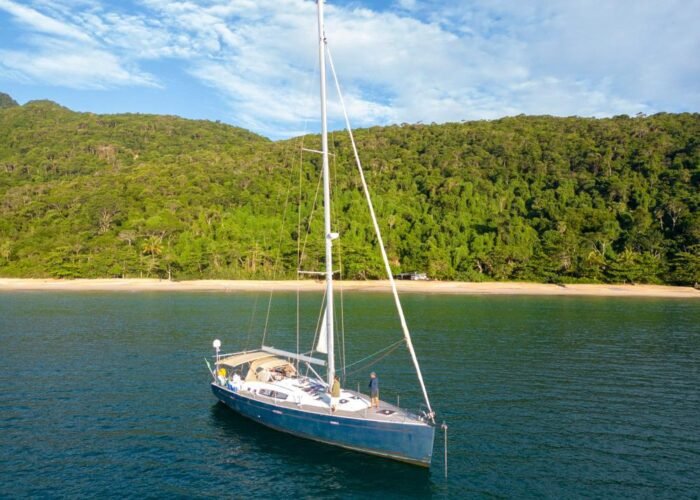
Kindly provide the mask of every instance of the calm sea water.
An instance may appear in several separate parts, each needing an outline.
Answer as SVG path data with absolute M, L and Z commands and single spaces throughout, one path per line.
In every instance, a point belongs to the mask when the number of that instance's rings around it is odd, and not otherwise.
M 404 301 L 432 403 L 448 427 L 449 477 L 444 479 L 443 433 L 436 434 L 435 459 L 429 471 L 301 440 L 269 430 L 244 419 L 217 403 L 210 392 L 205 361 L 215 337 L 231 350 L 260 344 L 268 302 L 268 294 L 220 293 L 0 293 L 0 497 L 62 496 L 217 497 L 273 495 L 312 497 L 634 497 L 697 498 L 700 491 L 700 300 L 406 295 Z M 345 363 L 351 363 L 401 338 L 388 295 L 345 293 Z M 379 372 L 383 398 L 417 407 L 421 393 L 403 347 L 370 368 L 361 364 L 349 369 L 345 385 L 365 387 L 368 371 Z M 295 350 L 295 293 L 274 297 L 266 344 Z M 318 306 L 316 295 L 302 295 L 300 308 L 307 314 L 301 330 L 312 330 Z M 312 339 L 304 333 L 301 346 L 308 347 Z

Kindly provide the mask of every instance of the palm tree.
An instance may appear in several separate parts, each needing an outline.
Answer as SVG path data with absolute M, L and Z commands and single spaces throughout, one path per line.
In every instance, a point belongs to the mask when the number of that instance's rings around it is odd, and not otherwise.
M 163 250 L 162 245 L 162 237 L 156 236 L 150 236 L 144 244 L 143 251 L 143 255 L 151 255 L 151 264 L 149 272 L 153 270 L 156 266 L 155 260 L 157 256 L 161 255 Z

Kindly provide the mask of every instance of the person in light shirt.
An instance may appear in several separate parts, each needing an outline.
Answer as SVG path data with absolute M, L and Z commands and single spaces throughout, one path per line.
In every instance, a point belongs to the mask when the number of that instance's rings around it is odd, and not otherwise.
M 369 384 L 368 386 L 370 390 L 371 402 L 371 406 L 378 409 L 379 407 L 379 384 L 378 379 L 375 372 L 371 372 Z
M 336 374 L 331 390 L 331 412 L 335 412 L 337 407 L 338 401 L 340 397 L 341 389 L 339 379 Z

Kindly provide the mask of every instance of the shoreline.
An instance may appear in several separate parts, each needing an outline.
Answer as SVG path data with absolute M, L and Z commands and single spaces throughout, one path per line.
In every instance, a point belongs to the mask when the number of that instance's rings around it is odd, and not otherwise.
M 227 292 L 238 291 L 310 291 L 323 292 L 324 282 L 311 280 L 295 281 L 210 280 L 174 281 L 136 278 L 118 279 L 76 279 L 72 280 L 46 279 L 0 278 L 0 292 L 15 291 L 120 291 L 129 292 L 150 291 L 183 292 L 194 291 Z M 463 295 L 525 295 L 627 297 L 692 298 L 700 298 L 700 290 L 690 287 L 659 285 L 589 284 L 568 284 L 564 285 L 518 282 L 478 282 L 414 281 L 396 281 L 400 293 L 417 293 Z M 388 280 L 376 281 L 336 281 L 337 290 L 348 291 L 390 292 L 390 286 Z

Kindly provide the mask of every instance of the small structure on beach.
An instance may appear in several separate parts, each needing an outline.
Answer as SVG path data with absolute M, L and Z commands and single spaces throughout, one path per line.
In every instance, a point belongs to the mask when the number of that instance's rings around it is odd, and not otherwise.
M 429 279 L 426 273 L 420 273 L 415 271 L 413 272 L 401 273 L 395 276 L 395 278 L 401 280 L 424 281 L 428 281 Z

